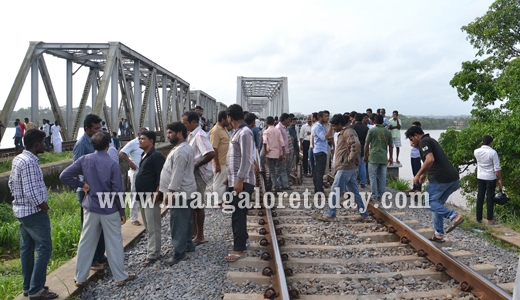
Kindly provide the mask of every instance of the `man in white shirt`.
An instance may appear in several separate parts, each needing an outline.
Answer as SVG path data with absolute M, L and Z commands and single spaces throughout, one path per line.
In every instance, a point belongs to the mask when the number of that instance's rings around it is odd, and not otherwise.
M 488 135 L 484 136 L 480 147 L 474 151 L 474 155 L 477 161 L 477 171 L 478 187 L 476 211 L 476 218 L 479 223 L 482 221 L 483 207 L 484 198 L 487 197 L 487 215 L 488 225 L 496 225 L 500 223 L 493 219 L 494 198 L 497 181 L 498 178 L 498 184 L 500 191 L 502 188 L 502 184 L 501 169 L 498 154 L 492 147 L 493 143 L 493 138 Z
M 50 126 L 48 123 L 49 121 L 45 119 L 43 119 L 43 130 L 45 133 L 46 134 L 45 139 L 45 151 L 49 152 L 50 150 Z
M 309 151 L 311 139 L 312 119 L 312 115 L 308 115 L 306 119 L 307 123 L 301 126 L 299 134 L 300 146 L 300 148 L 303 152 L 303 156 L 302 160 L 303 164 L 303 172 L 305 177 L 307 177 L 309 173 Z
M 135 192 L 135 179 L 137 174 L 143 151 L 139 146 L 139 137 L 142 132 L 147 130 L 147 128 L 141 128 L 138 133 L 136 138 L 127 143 L 121 150 L 118 155 L 129 164 L 128 176 L 131 184 L 131 192 Z M 141 224 L 138 220 L 138 201 L 135 201 L 131 207 L 130 214 L 131 224 L 136 226 L 140 226 Z

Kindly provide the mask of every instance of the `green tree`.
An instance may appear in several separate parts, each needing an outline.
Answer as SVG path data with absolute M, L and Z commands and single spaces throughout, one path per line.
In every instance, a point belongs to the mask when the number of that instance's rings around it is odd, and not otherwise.
M 518 57 L 520 53 L 520 0 L 497 0 L 490 7 L 484 16 L 479 17 L 469 24 L 461 29 L 468 34 L 467 39 L 477 51 L 475 60 L 463 62 L 461 70 L 455 74 L 450 83 L 452 87 L 456 88 L 459 98 L 463 101 L 472 101 L 474 107 L 469 120 L 469 127 L 460 131 L 449 130 L 441 136 L 440 142 L 452 162 L 462 171 L 475 164 L 473 150 L 479 147 L 483 135 L 489 134 L 494 137 L 494 147 L 499 154 L 501 160 L 503 179 L 503 183 L 510 196 L 514 196 L 514 204 L 519 205 L 520 187 L 518 183 L 520 176 L 520 147 L 516 143 L 520 133 L 520 61 Z M 476 169 L 462 179 L 462 186 L 466 192 L 476 191 Z

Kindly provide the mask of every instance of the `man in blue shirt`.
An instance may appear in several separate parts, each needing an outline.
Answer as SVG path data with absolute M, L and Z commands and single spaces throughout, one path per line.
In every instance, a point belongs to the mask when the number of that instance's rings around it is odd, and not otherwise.
M 122 286 L 128 281 L 135 279 L 136 275 L 126 272 L 124 266 L 124 251 L 122 241 L 121 225 L 125 224 L 126 220 L 123 197 L 110 195 L 108 198 L 104 193 L 124 193 L 121 170 L 118 163 L 111 159 L 107 152 L 110 144 L 110 135 L 105 132 L 98 132 L 92 136 L 91 141 L 95 152 L 81 157 L 61 173 L 60 178 L 64 183 L 71 187 L 81 188 L 86 194 L 82 202 L 82 206 L 85 212 L 81 236 L 78 246 L 75 277 L 76 286 L 83 286 L 89 275 L 90 258 L 97 250 L 94 244 L 100 239 L 102 231 L 106 237 L 105 240 L 111 272 L 116 281 L 116 286 Z M 83 175 L 82 179 L 77 178 L 79 174 Z
M 328 142 L 326 136 L 327 133 L 324 125 L 328 123 L 329 119 L 329 111 L 320 111 L 318 114 L 318 122 L 314 130 L 313 138 L 314 140 L 314 145 L 313 152 L 315 160 L 315 165 L 313 177 L 314 189 L 314 193 L 320 192 L 324 193 L 323 182 L 323 178 L 327 162 Z
M 16 121 L 14 122 L 15 128 L 15 134 L 13 138 L 14 138 L 15 148 L 16 150 L 20 150 L 23 149 L 22 140 L 21 126 L 20 126 L 18 121 Z
M 84 120 L 84 135 L 78 139 L 73 149 L 73 162 L 77 161 L 80 157 L 94 152 L 95 151 L 92 145 L 91 137 L 96 133 L 101 131 L 101 125 L 102 119 L 98 116 L 94 114 L 88 114 Z M 105 249 L 103 232 L 101 234 L 97 248 L 93 259 L 91 269 L 96 271 L 103 269 L 102 263 L 106 262 L 108 258 L 104 255 Z M 78 200 L 81 204 L 85 196 L 85 192 L 79 187 L 76 192 Z M 84 211 L 82 206 L 81 208 L 81 223 L 83 227 L 84 215 Z M 80 180 L 83 180 L 83 176 L 80 174 Z

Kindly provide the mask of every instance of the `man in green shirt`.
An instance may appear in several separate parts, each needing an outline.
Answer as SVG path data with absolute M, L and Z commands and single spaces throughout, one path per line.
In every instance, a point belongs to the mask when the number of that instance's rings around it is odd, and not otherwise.
M 382 125 L 384 120 L 382 115 L 377 115 L 375 118 L 376 126 L 369 130 L 366 138 L 364 152 L 364 161 L 369 163 L 368 170 L 371 184 L 372 198 L 377 201 L 381 200 L 383 194 L 386 190 L 386 180 L 387 164 L 393 164 L 393 141 L 391 133 Z M 390 159 L 387 155 L 387 149 L 390 154 Z
M 389 120 L 390 125 L 388 126 L 388 130 L 390 130 L 393 140 L 393 144 L 396 149 L 396 164 L 400 164 L 399 158 L 401 143 L 400 128 L 401 130 L 401 121 L 398 117 L 398 111 L 394 109 L 392 119 Z

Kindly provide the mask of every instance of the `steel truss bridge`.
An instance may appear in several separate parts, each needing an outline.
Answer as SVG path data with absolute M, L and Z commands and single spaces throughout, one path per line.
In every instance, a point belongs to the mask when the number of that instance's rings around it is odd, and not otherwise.
M 288 82 L 287 77 L 272 78 L 266 77 L 245 77 L 239 76 L 237 79 L 237 103 L 242 106 L 244 110 L 251 112 L 260 114 L 261 117 L 273 116 L 279 116 L 283 113 L 289 113 Z
M 3 125 L 8 123 L 28 75 L 30 72 L 31 96 L 31 120 L 40 127 L 39 106 L 39 79 L 43 82 L 54 117 L 62 127 L 62 137 L 64 141 L 76 140 L 78 134 L 78 130 L 83 124 L 87 102 L 91 98 L 92 112 L 106 121 L 109 132 L 118 131 L 118 124 L 122 117 L 128 119 L 131 136 L 135 136 L 138 128 L 146 127 L 157 132 L 164 141 L 166 134 L 166 124 L 170 122 L 180 120 L 183 113 L 199 105 L 204 109 L 204 116 L 210 125 L 216 122 L 218 111 L 225 110 L 227 106 L 199 89 L 190 91 L 188 82 L 144 56 L 120 42 L 98 43 L 55 43 L 31 42 L 0 116 Z M 48 54 L 66 61 L 65 80 L 66 92 L 66 103 L 64 113 L 59 105 L 54 88 L 57 83 L 52 81 L 45 58 Z M 88 71 L 77 113 L 73 113 L 73 83 L 73 76 L 81 69 Z

